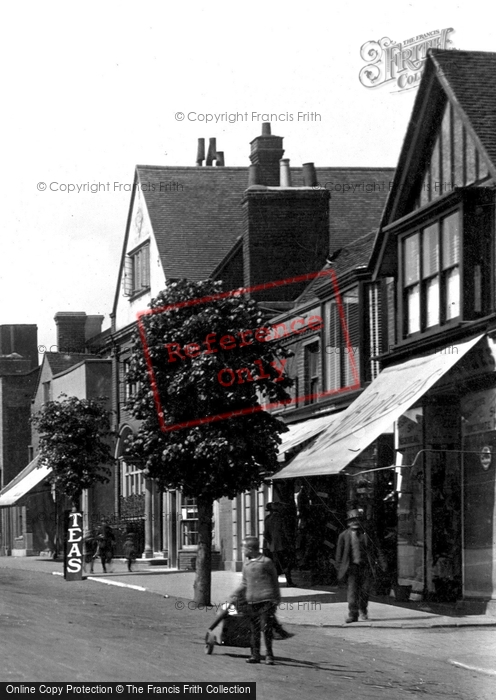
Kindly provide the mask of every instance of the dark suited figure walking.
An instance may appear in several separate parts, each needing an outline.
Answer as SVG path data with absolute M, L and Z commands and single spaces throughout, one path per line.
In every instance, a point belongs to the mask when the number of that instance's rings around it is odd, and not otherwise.
M 336 567 L 339 581 L 347 577 L 348 597 L 347 595 L 349 613 L 346 622 L 350 623 L 368 619 L 368 606 L 375 555 L 381 556 L 375 549 L 370 537 L 363 531 L 361 514 L 358 510 L 352 510 L 348 513 L 347 522 L 348 528 L 339 535 L 336 554 Z

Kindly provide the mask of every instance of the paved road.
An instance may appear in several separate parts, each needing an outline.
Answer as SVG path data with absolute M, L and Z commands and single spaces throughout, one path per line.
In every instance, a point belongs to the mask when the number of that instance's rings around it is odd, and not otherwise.
M 211 615 L 197 610 L 176 609 L 177 600 L 163 598 L 155 594 L 106 586 L 93 581 L 65 582 L 62 578 L 32 571 L 0 569 L 0 596 L 1 681 L 13 682 L 44 681 L 143 682 L 256 681 L 258 700 L 297 698 L 352 700 L 397 700 L 418 695 L 424 698 L 453 698 L 457 700 L 492 700 L 496 695 L 496 679 L 451 666 L 446 662 L 453 644 L 486 644 L 493 630 L 405 630 L 343 629 L 329 630 L 293 626 L 296 637 L 276 645 L 277 666 L 246 666 L 247 650 L 224 647 L 216 649 L 212 657 L 204 654 L 202 637 Z

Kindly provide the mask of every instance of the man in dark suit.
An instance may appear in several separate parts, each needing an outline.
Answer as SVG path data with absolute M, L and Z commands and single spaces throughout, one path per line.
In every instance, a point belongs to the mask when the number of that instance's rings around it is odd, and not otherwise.
M 368 603 L 374 562 L 377 556 L 383 565 L 381 554 L 376 548 L 368 535 L 363 531 L 361 513 L 357 510 L 352 510 L 348 513 L 347 522 L 348 528 L 339 535 L 336 554 L 336 567 L 339 580 L 343 580 L 347 575 L 348 597 L 348 605 L 349 613 L 345 623 L 353 623 L 359 620 L 368 620 Z
M 294 565 L 295 523 L 291 513 L 289 507 L 279 502 L 275 502 L 267 505 L 266 509 L 269 510 L 269 515 L 265 518 L 264 541 L 264 547 L 273 561 L 276 567 L 278 575 L 284 572 L 287 582 L 287 587 L 295 587 L 291 574 Z

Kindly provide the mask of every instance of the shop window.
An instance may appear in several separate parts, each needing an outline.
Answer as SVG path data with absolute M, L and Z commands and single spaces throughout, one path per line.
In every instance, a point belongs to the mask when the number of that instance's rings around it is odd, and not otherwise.
M 402 242 L 403 278 L 404 331 L 407 336 L 424 331 L 450 321 L 460 316 L 460 237 L 459 212 L 454 213 L 433 222 L 419 231 L 405 237 Z
M 181 511 L 181 548 L 185 549 L 190 548 L 197 547 L 198 543 L 198 514 L 197 499 L 193 497 L 183 497 Z

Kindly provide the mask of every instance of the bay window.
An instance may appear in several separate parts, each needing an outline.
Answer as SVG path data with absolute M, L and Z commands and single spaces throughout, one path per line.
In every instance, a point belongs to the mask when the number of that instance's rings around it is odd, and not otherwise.
M 460 316 L 460 235 L 459 212 L 455 211 L 447 216 L 441 217 L 413 233 L 407 234 L 402 240 L 402 244 L 404 332 L 407 336 L 430 329 L 448 322 Z

